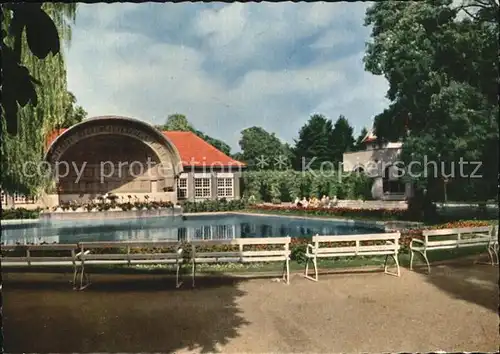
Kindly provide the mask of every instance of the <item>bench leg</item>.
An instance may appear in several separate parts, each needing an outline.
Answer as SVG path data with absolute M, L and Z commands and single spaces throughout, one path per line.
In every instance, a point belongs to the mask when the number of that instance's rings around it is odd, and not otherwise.
M 414 252 L 411 248 L 410 250 L 410 270 L 413 270 L 413 262 Z
M 194 260 L 194 259 L 193 257 L 192 264 L 192 286 L 194 289 L 195 285 L 195 276 L 196 268 L 196 264 Z
M 386 274 L 393 275 L 399 277 L 400 277 L 400 269 L 397 255 L 390 255 L 393 259 L 394 259 L 397 270 L 396 273 L 388 271 L 388 267 L 387 265 L 389 256 L 388 254 L 385 259 L 384 267 L 384 271 Z
M 176 288 L 180 288 L 183 282 L 181 281 L 180 280 L 180 272 L 182 263 L 181 263 L 182 261 L 177 260 L 176 267 Z
M 316 257 L 312 257 L 312 260 L 308 256 L 306 263 L 304 278 L 314 281 L 318 282 L 317 258 L 316 260 Z M 310 276 L 309 275 L 309 261 L 312 261 L 314 269 L 315 273 L 315 277 L 314 278 Z
M 78 289 L 77 286 L 78 267 L 75 264 L 74 269 L 73 280 L 72 282 L 73 286 L 73 290 L 77 290 Z
M 499 264 L 498 251 L 495 246 L 490 246 L 489 244 L 487 251 L 488 249 L 489 256 L 491 261 L 491 265 L 497 265 Z
M 80 282 L 80 286 L 78 290 L 83 290 L 89 286 L 90 284 L 90 279 L 88 274 L 86 273 L 85 273 L 83 261 L 81 267 Z M 83 280 L 85 277 L 85 285 L 83 285 Z
M 428 270 L 428 274 L 430 274 L 431 273 L 430 264 L 427 257 L 426 253 L 424 250 L 423 252 L 418 250 L 411 250 L 410 259 L 410 270 L 413 270 L 413 253 L 416 252 L 420 253 L 424 259 L 427 265 Z
M 284 263 L 283 272 L 282 276 L 284 281 L 286 281 L 286 284 L 289 284 L 290 271 L 289 268 L 289 260 L 287 259 Z

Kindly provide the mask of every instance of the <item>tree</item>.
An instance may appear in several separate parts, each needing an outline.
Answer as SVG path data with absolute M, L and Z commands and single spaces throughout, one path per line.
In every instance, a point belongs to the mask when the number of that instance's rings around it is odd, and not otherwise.
M 307 123 L 299 130 L 299 138 L 295 141 L 294 156 L 294 165 L 295 169 L 300 170 L 304 167 L 307 166 L 312 169 L 317 169 L 324 163 L 329 163 L 332 168 L 333 159 L 332 147 L 333 141 L 333 131 L 332 122 L 319 113 L 311 116 Z
M 186 116 L 181 114 L 176 113 L 176 114 L 169 115 L 165 124 L 160 126 L 155 126 L 159 129 L 163 131 L 189 131 L 194 133 L 201 138 L 221 151 L 227 155 L 230 155 L 231 149 L 229 145 L 218 139 L 212 137 L 205 134 L 201 131 L 194 128 L 189 122 Z
M 220 139 L 214 138 L 210 136 L 205 134 L 201 131 L 197 130 L 192 131 L 198 136 L 225 154 L 229 156 L 231 155 L 231 147 Z
M 291 153 L 288 145 L 282 143 L 279 138 L 276 137 L 274 133 L 269 133 L 265 130 L 263 128 L 254 126 L 249 128 L 244 129 L 241 133 L 241 137 L 239 144 L 242 152 L 240 156 L 242 161 L 246 162 L 250 169 L 261 169 L 265 170 L 272 169 L 284 169 L 290 167 L 291 157 Z
M 363 127 L 354 145 L 353 151 L 362 151 L 364 148 L 363 140 L 366 136 L 368 134 L 368 130 L 364 127 Z
M 73 93 L 68 91 L 67 93 L 69 97 L 64 117 L 64 120 L 60 124 L 60 128 L 68 128 L 80 122 L 87 117 L 87 112 L 80 106 L 76 104 L 76 98 Z
M 75 19 L 76 4 L 44 3 L 43 5 L 37 4 L 12 4 L 4 5 L 4 14 L 2 25 L 3 40 L 2 44 L 3 66 L 2 108 L 5 119 L 1 120 L 2 137 L 1 148 L 1 168 L 2 189 L 8 193 L 18 192 L 29 194 L 36 194 L 45 182 L 44 175 L 23 169 L 27 162 L 36 163 L 42 160 L 47 133 L 60 126 L 65 117 L 70 98 L 67 94 L 65 63 L 63 53 L 59 51 L 59 40 L 69 42 L 71 37 L 71 21 Z M 52 25 L 56 28 L 54 33 Z
M 166 122 L 161 128 L 162 130 L 169 131 L 193 131 L 194 129 L 188 121 L 185 115 L 180 114 L 176 113 L 176 114 L 169 115 Z
M 343 154 L 353 150 L 355 143 L 353 136 L 353 129 L 350 125 L 347 119 L 342 115 L 340 115 L 334 126 L 332 133 L 332 143 L 331 148 L 333 155 L 333 162 L 337 165 L 343 161 Z
M 76 4 L 50 4 L 34 3 L 24 4 L 10 3 L 2 6 L 2 58 L 3 79 L 2 96 L 2 109 L 6 124 L 6 132 L 15 135 L 18 131 L 19 120 L 18 111 L 19 107 L 25 107 L 29 103 L 33 106 L 37 106 L 39 98 L 35 84 L 41 85 L 33 67 L 30 67 L 26 61 L 28 50 L 39 59 L 44 59 L 50 55 L 55 56 L 60 52 L 60 33 L 62 38 L 71 33 L 67 25 L 69 20 L 74 20 L 76 9 Z
M 435 1 L 407 2 L 391 1 L 377 2 L 367 10 L 365 25 L 372 25 L 372 42 L 368 44 L 365 59 L 365 69 L 376 75 L 384 75 L 389 83 L 388 98 L 391 102 L 390 106 L 375 118 L 375 129 L 377 137 L 381 140 L 403 139 L 403 159 L 407 164 L 411 161 L 424 162 L 424 158 L 446 164 L 448 170 L 461 159 L 468 161 L 480 161 L 483 165 L 482 187 L 475 188 L 475 197 L 480 198 L 496 195 L 498 172 L 498 50 L 498 4 L 492 0 L 482 0 L 468 1 L 454 8 L 451 0 Z M 441 169 L 435 170 L 432 165 L 424 165 L 421 169 L 412 171 L 420 188 L 426 188 L 431 196 L 435 198 L 442 194 L 444 179 Z M 472 183 L 470 178 L 455 179 L 454 183 Z M 465 11 L 471 16 L 457 17 Z

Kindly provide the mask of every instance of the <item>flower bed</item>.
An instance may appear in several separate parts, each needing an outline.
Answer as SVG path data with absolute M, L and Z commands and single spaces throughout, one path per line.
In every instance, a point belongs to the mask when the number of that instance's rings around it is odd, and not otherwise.
M 198 202 L 191 202 L 187 201 L 182 203 L 183 211 L 185 213 L 208 212 L 216 212 L 231 211 L 242 210 L 247 207 L 247 202 L 244 200 L 229 200 L 222 199 L 218 200 L 209 200 Z
M 63 203 L 53 208 L 53 211 L 85 211 L 89 212 L 96 211 L 118 211 L 141 210 L 153 210 L 165 208 L 173 208 L 174 204 L 169 201 L 140 201 L 130 202 L 132 201 L 124 202 L 116 202 L 116 200 L 112 199 L 107 203 L 105 199 L 101 198 L 99 202 L 90 201 L 85 203 L 80 203 L 76 201 Z
M 269 205 L 254 205 L 249 208 L 251 210 L 267 212 L 275 212 L 281 214 L 288 214 L 310 216 L 331 216 L 354 217 L 359 217 L 382 220 L 400 220 L 405 218 L 406 214 L 406 210 L 396 209 L 372 209 L 350 208 L 340 208 L 336 207 L 332 208 L 324 208 L 320 207 L 316 208 L 310 207 L 305 208 L 292 206 L 288 207 Z

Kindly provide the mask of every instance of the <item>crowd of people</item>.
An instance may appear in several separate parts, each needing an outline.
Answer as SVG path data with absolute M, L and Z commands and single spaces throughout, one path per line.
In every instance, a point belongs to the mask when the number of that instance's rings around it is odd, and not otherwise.
M 314 196 L 310 198 L 303 197 L 301 200 L 298 196 L 295 200 L 293 204 L 297 207 L 305 207 L 303 208 L 313 207 L 317 208 L 320 207 L 327 208 L 334 207 L 337 203 L 337 197 L 335 196 L 331 199 L 327 196 L 323 195 L 321 199 L 319 199 Z

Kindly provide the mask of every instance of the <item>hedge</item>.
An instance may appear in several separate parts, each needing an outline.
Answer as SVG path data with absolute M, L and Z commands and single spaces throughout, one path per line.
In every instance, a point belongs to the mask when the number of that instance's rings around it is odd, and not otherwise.
M 224 199 L 218 200 L 209 200 L 198 202 L 194 202 L 186 201 L 181 204 L 184 213 L 209 212 L 216 212 L 231 211 L 242 210 L 248 207 L 248 203 L 244 199 L 236 200 L 232 200 L 228 201 Z
M 315 197 L 320 198 L 324 195 L 335 196 L 340 199 L 360 199 L 367 200 L 372 199 L 371 192 L 372 180 L 364 174 L 352 173 L 347 175 L 339 173 L 335 171 L 300 171 L 286 170 L 284 171 L 247 171 L 242 174 L 242 190 L 245 198 L 253 197 L 257 201 L 271 202 L 275 203 L 291 201 L 298 197 Z
M 335 208 L 311 207 L 306 208 L 293 206 L 289 207 L 283 207 L 271 205 L 253 205 L 248 208 L 255 211 L 274 212 L 280 214 L 302 215 L 307 216 L 331 216 L 358 217 L 385 220 L 389 220 L 404 219 L 406 215 L 406 210 L 394 209 L 372 209 L 350 208 L 343 208 L 333 207 Z
M 2 209 L 1 216 L 1 220 L 25 219 L 38 219 L 40 212 L 44 209 L 40 208 L 34 209 L 17 208 L 15 209 Z

